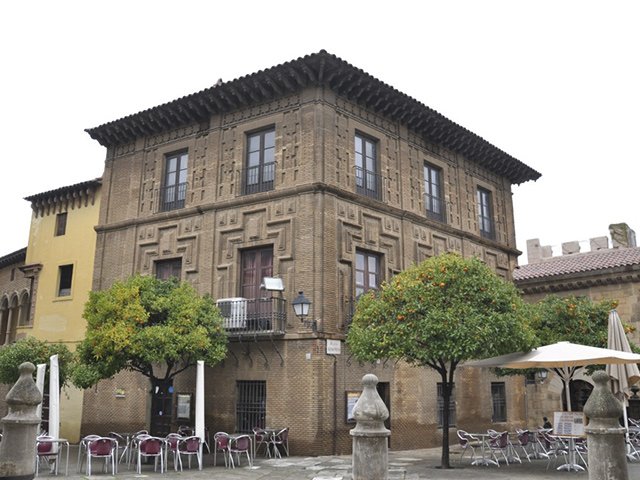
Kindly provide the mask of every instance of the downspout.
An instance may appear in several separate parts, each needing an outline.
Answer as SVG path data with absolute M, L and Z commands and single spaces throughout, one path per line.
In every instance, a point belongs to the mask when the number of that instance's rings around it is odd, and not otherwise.
M 333 367 L 333 423 L 332 446 L 332 455 L 337 455 L 337 355 L 330 355 L 334 358 Z

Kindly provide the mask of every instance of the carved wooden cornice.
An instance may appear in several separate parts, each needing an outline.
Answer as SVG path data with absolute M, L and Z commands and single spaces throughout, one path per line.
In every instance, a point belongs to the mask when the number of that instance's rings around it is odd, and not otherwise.
M 228 82 L 220 81 L 210 88 L 111 122 L 86 130 L 90 136 L 104 146 L 112 147 L 133 142 L 138 138 L 160 133 L 189 124 L 208 121 L 212 115 L 227 113 L 251 105 L 258 105 L 302 90 L 308 87 L 324 87 L 370 110 L 406 126 L 429 142 L 435 143 L 458 153 L 499 175 L 508 178 L 513 185 L 540 178 L 540 173 L 422 103 L 339 58 L 323 50 Z
M 97 191 L 101 185 L 101 178 L 96 179 L 84 182 L 33 195 L 24 198 L 31 203 L 32 210 L 35 212 L 36 217 L 62 212 L 88 206 L 89 205 L 94 205 Z

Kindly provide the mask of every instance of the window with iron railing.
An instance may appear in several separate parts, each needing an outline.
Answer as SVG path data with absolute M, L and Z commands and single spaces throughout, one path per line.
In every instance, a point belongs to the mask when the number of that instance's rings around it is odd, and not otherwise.
M 261 335 L 267 334 L 272 335 L 284 335 L 286 328 L 286 300 L 278 297 L 252 298 L 232 297 L 234 298 L 218 299 L 216 303 L 223 319 L 223 325 L 229 337 L 237 337 Z
M 425 162 L 424 167 L 424 202 L 427 216 L 432 219 L 442 222 L 445 222 L 445 214 L 442 181 L 442 170 Z
M 160 211 L 168 211 L 176 209 L 184 208 L 187 188 L 188 156 L 187 152 L 169 154 L 165 158 L 165 171 L 164 180 L 160 194 Z
M 247 135 L 247 150 L 246 167 L 243 172 L 243 195 L 251 194 L 261 192 L 269 191 L 274 189 L 275 171 L 275 128 L 271 128 Z
M 481 236 L 488 239 L 495 240 L 495 235 L 492 200 L 492 195 L 490 191 L 483 188 L 479 187 L 477 191 L 477 200 L 478 218 L 479 228 Z
M 382 179 L 379 173 L 377 146 L 377 142 L 373 139 L 360 134 L 355 134 L 355 170 L 356 192 L 362 195 L 379 200 L 382 200 Z

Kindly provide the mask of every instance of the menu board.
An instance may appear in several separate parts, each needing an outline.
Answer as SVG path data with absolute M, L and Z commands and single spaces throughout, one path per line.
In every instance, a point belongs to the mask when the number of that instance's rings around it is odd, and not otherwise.
M 554 412 L 553 433 L 557 435 L 574 435 L 579 436 L 584 435 L 584 414 L 581 412 L 566 412 Z

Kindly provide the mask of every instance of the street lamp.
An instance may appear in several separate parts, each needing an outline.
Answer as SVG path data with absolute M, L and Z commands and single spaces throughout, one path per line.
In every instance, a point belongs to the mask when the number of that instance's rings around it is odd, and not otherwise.
M 299 291 L 298 296 L 292 301 L 292 305 L 295 313 L 298 318 L 303 322 L 308 315 L 311 303 L 311 301 L 304 296 L 303 291 Z

